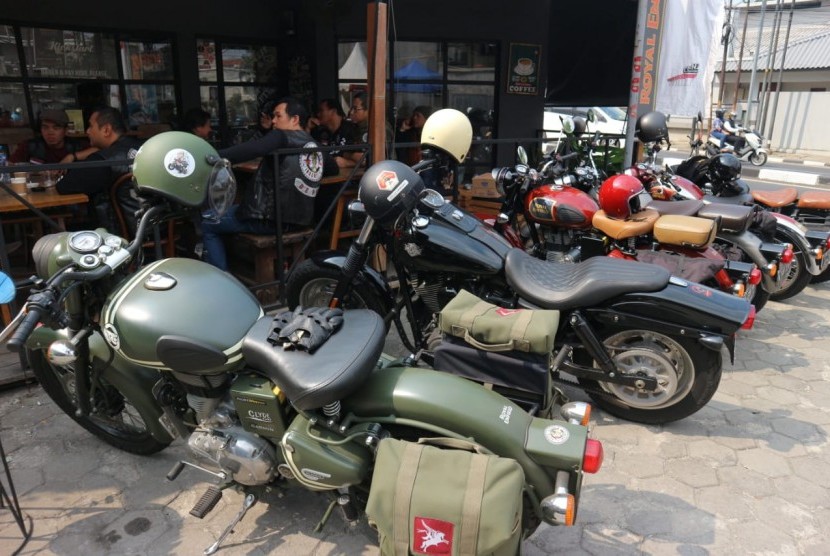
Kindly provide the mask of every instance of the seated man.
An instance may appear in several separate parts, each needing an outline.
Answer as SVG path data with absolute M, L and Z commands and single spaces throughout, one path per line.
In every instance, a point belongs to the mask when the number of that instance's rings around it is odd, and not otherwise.
M 336 99 L 329 98 L 319 101 L 317 116 L 320 125 L 312 131 L 312 136 L 321 144 L 325 146 L 343 146 L 357 143 L 357 126 L 352 122 L 346 119 L 345 114 Z M 355 166 L 355 161 L 340 151 L 329 151 L 329 155 L 333 157 L 339 167 L 351 167 Z
M 68 170 L 55 186 L 60 194 L 81 193 L 87 194 L 97 219 L 96 225 L 101 226 L 114 233 L 120 233 L 120 228 L 116 223 L 109 199 L 109 189 L 118 178 L 130 171 L 131 162 L 142 142 L 126 135 L 127 130 L 119 110 L 109 107 L 103 107 L 95 110 L 90 116 L 87 131 L 91 146 L 100 150 L 87 155 L 86 161 L 101 160 L 124 160 L 123 164 L 106 167 L 75 169 Z M 138 208 L 138 200 L 127 193 L 125 198 L 119 201 L 124 207 L 124 213 L 128 220 L 128 226 L 135 230 L 135 221 L 132 213 Z
M 66 157 L 81 150 L 83 146 L 81 141 L 66 136 L 69 119 L 65 111 L 58 109 L 47 109 L 40 114 L 40 136 L 20 143 L 10 157 L 11 163 L 59 163 Z
M 273 151 L 286 148 L 313 148 L 317 146 L 313 139 L 304 129 L 309 115 L 305 107 L 294 98 L 286 97 L 278 101 L 273 110 L 273 129 L 261 138 L 257 139 L 219 151 L 220 156 L 236 163 L 262 157 L 252 182 L 243 192 L 242 202 L 238 205 L 233 205 L 219 221 L 213 220 L 208 212 L 202 223 L 204 254 L 205 261 L 224 270 L 228 269 L 226 253 L 223 236 L 239 233 L 276 234 L 276 204 L 278 202 L 284 230 L 311 224 L 314 216 L 314 202 L 323 174 L 323 156 L 318 152 L 280 156 L 280 184 L 274 184 L 275 173 Z

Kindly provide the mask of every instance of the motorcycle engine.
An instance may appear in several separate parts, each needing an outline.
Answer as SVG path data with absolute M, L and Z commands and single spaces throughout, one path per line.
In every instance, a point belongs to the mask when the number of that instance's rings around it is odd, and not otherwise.
M 219 468 L 230 478 L 243 485 L 260 485 L 270 483 L 275 475 L 278 462 L 274 446 L 265 439 L 253 433 L 244 430 L 232 409 L 223 403 L 191 434 L 188 440 L 188 447 L 193 454 Z

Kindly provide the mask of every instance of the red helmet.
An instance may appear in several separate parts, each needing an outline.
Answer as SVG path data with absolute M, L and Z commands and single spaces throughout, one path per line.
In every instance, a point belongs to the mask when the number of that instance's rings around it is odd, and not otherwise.
M 644 209 L 651 200 L 651 197 L 637 178 L 623 174 L 610 177 L 604 181 L 599 191 L 598 200 L 601 209 L 611 218 L 624 219 Z

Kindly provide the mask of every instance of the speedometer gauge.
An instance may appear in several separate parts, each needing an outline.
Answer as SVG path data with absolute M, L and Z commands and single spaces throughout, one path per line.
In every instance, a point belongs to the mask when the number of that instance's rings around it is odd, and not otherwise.
M 69 239 L 69 247 L 75 251 L 81 253 L 86 253 L 96 251 L 101 245 L 103 240 L 97 232 L 91 231 L 81 231 L 73 234 Z

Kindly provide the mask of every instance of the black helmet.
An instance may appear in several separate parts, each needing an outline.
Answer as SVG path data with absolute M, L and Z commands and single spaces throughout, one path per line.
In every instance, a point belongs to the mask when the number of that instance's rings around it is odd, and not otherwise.
M 715 113 L 716 118 L 720 119 L 724 119 L 725 113 L 723 109 L 718 109 L 720 110 L 716 110 Z
M 711 158 L 709 165 L 709 170 L 712 178 L 721 181 L 731 181 L 740 178 L 742 169 L 740 160 L 732 154 L 728 153 L 722 153 Z
M 643 143 L 660 141 L 668 138 L 669 136 L 666 120 L 666 116 L 660 112 L 654 111 L 645 114 L 639 117 L 636 122 L 635 133 L 636 137 Z
M 578 138 L 585 132 L 587 125 L 586 119 L 580 116 L 575 116 L 573 119 L 574 124 L 574 128 L 573 135 Z
M 364 174 L 360 181 L 359 188 L 359 199 L 364 205 L 367 214 L 380 224 L 391 224 L 402 213 L 411 209 L 416 205 L 421 194 L 425 188 L 424 182 L 418 174 L 405 164 L 394 160 L 385 160 L 372 165 Z

